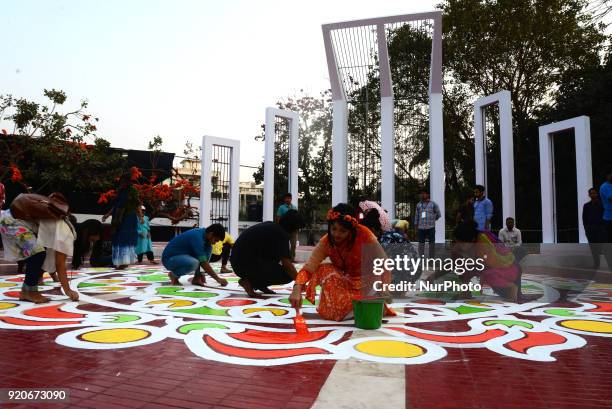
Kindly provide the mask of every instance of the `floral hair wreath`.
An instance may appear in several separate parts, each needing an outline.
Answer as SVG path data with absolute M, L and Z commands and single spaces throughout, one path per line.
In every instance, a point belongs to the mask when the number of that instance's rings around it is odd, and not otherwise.
M 359 224 L 358 220 L 351 216 L 347 214 L 343 214 L 332 209 L 330 209 L 327 214 L 327 220 L 329 221 L 333 221 L 342 220 L 351 223 L 353 227 L 357 227 Z

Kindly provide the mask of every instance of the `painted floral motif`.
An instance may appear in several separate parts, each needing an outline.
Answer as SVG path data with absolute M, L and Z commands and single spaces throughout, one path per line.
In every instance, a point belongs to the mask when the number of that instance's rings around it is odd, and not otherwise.
M 121 272 L 105 269 L 86 269 L 74 274 L 72 284 L 78 286 L 82 301 L 100 306 L 97 312 L 88 311 L 63 296 L 50 294 L 51 304 L 37 305 L 18 301 L 19 290 L 23 277 L 7 276 L 0 278 L 0 330 L 41 330 L 65 328 L 55 341 L 67 347 L 90 349 L 116 349 L 151 344 L 170 338 L 183 340 L 188 350 L 201 358 L 236 364 L 268 366 L 315 360 L 356 358 L 369 361 L 402 364 L 425 364 L 445 357 L 449 348 L 483 348 L 508 357 L 544 362 L 555 361 L 557 351 L 577 349 L 586 345 L 590 337 L 612 337 L 612 285 L 579 282 L 555 278 L 555 287 L 550 287 L 550 278 L 525 277 L 523 291 L 549 295 L 556 288 L 584 288 L 578 300 L 561 304 L 538 302 L 523 304 L 503 303 L 499 298 L 487 295 L 466 302 L 455 302 L 432 298 L 428 293 L 410 300 L 389 305 L 397 312 L 397 317 L 388 317 L 379 331 L 365 331 L 354 328 L 352 320 L 338 323 L 320 319 L 311 303 L 303 306 L 302 312 L 309 327 L 309 333 L 297 334 L 292 326 L 295 313 L 288 301 L 291 285 L 275 287 L 277 294 L 265 299 L 248 299 L 238 286 L 236 276 L 224 275 L 231 282 L 228 287 L 170 286 L 163 268 L 136 267 Z M 449 322 L 449 328 L 462 328 L 452 332 L 427 329 L 428 324 Z M 41 289 L 49 294 L 58 285 L 48 280 Z

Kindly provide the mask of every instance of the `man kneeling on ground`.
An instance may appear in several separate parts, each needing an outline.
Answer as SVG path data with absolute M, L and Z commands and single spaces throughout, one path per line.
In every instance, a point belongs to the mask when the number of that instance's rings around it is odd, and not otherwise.
M 194 273 L 192 284 L 200 286 L 204 286 L 206 281 L 200 267 L 223 287 L 228 284 L 227 280 L 218 276 L 211 267 L 209 263 L 212 250 L 212 245 L 221 240 L 225 237 L 225 228 L 220 224 L 213 224 L 206 228 L 198 228 L 190 230 L 175 237 L 168 243 L 163 252 L 162 257 L 162 262 L 165 268 L 169 271 L 168 275 L 173 285 L 179 285 L 179 278 L 184 275 Z
M 277 224 L 270 222 L 264 222 L 253 226 L 242 232 L 234 244 L 230 258 L 230 262 L 236 275 L 240 277 L 239 283 L 245 290 L 250 297 L 260 297 L 254 290 L 259 290 L 267 294 L 275 294 L 268 286 L 289 283 L 295 279 L 297 272 L 291 260 L 291 254 L 289 244 L 291 233 L 305 227 L 304 221 L 297 211 L 289 209 Z

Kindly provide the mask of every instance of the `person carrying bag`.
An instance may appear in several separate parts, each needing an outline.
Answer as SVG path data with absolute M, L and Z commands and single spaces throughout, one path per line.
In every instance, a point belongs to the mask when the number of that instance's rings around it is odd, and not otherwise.
M 58 220 L 67 216 L 69 207 L 67 203 L 56 197 L 49 197 L 37 194 L 32 194 L 28 193 L 18 195 L 11 204 L 10 209 L 14 218 L 27 221 L 50 220 Z

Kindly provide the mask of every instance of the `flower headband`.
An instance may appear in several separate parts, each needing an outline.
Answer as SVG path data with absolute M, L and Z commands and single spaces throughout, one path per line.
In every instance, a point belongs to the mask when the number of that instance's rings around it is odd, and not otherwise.
M 351 216 L 347 214 L 342 214 L 339 212 L 335 211 L 332 209 L 330 209 L 327 214 L 327 220 L 329 221 L 333 221 L 342 220 L 351 223 L 353 227 L 357 227 L 359 224 L 358 220 Z

